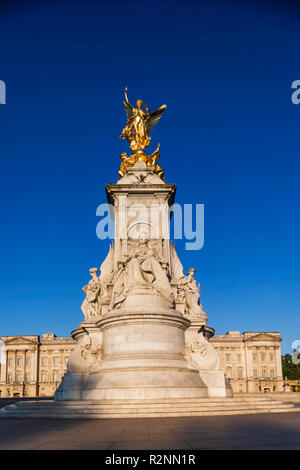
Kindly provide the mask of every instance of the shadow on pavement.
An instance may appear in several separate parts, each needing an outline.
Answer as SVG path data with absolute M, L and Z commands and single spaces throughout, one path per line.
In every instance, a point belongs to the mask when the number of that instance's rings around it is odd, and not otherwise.
M 300 449 L 300 413 L 264 414 L 232 416 L 197 417 L 167 418 L 105 419 L 59 419 L 0 419 L 0 449 L 113 449 L 117 450 L 152 449 L 202 449 L 226 450 L 261 449 Z

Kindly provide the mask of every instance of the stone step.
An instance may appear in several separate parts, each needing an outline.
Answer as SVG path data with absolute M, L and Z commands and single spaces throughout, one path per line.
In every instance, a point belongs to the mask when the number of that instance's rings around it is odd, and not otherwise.
M 293 406 L 280 405 L 275 407 L 258 406 L 224 407 L 219 407 L 210 409 L 206 408 L 183 407 L 181 408 L 170 408 L 166 409 L 162 407 L 148 407 L 137 409 L 126 410 L 106 409 L 96 409 L 92 410 L 82 409 L 77 409 L 69 410 L 63 409 L 59 410 L 55 409 L 49 410 L 17 410 L 17 409 L 8 411 L 3 414 L 16 414 L 29 416 L 36 413 L 43 414 L 55 414 L 58 416 L 66 414 L 73 415 L 92 415 L 109 413 L 110 414 L 128 415 L 130 413 L 134 414 L 155 413 L 171 413 L 169 412 L 177 413 L 177 412 L 181 413 L 198 412 L 196 413 L 209 412 L 240 411 L 253 409 L 257 410 L 264 409 L 274 409 L 279 410 L 286 409 L 293 409 Z
M 157 408 L 179 409 L 186 408 L 207 409 L 240 408 L 253 406 L 258 407 L 279 407 L 283 406 L 294 407 L 292 403 L 287 404 L 278 402 L 280 403 L 248 403 L 232 404 L 228 403 L 222 404 L 198 404 L 188 403 L 166 404 L 146 404 L 132 405 L 120 404 L 116 407 L 115 405 L 105 403 L 97 405 L 75 405 L 57 406 L 55 405 L 46 407 L 42 406 L 29 406 L 23 407 L 17 406 L 11 406 L 4 408 L 8 410 L 23 410 L 32 411 L 41 410 L 45 411 L 50 410 L 55 410 L 59 412 L 61 410 L 109 410 L 117 409 L 121 411 L 124 410 L 128 411 L 130 410 L 150 408 L 152 409 Z
M 253 402 L 236 404 L 236 403 L 202 403 L 192 403 L 188 402 L 174 403 L 143 403 L 129 404 L 119 403 L 118 405 L 106 403 L 88 404 L 58 404 L 54 403 L 51 405 L 46 406 L 36 404 L 23 406 L 21 405 L 10 405 L 5 408 L 6 410 L 13 409 L 30 411 L 39 410 L 45 410 L 49 409 L 58 411 L 63 410 L 83 410 L 111 409 L 126 410 L 140 408 L 155 408 L 166 407 L 175 409 L 180 408 L 188 408 L 207 409 L 211 408 L 215 409 L 236 407 L 235 408 L 252 406 L 261 407 L 267 407 L 284 406 L 293 407 L 293 404 L 288 404 L 278 401 L 272 401 L 274 402 L 257 403 Z
M 80 407 L 68 409 L 62 407 L 59 409 L 54 407 L 46 409 L 42 407 L 38 409 L 19 408 L 17 407 L 3 410 L 0 415 L 19 416 L 32 416 L 37 414 L 44 416 L 55 415 L 58 417 L 67 415 L 70 416 L 94 416 L 107 414 L 111 416 L 115 415 L 122 416 L 152 414 L 150 413 L 157 415 L 158 413 L 167 414 L 178 414 L 192 415 L 196 412 L 196 415 L 210 413 L 217 413 L 222 414 L 226 412 L 246 412 L 263 410 L 270 411 L 288 410 L 294 408 L 293 404 L 282 404 L 274 406 L 258 405 L 245 405 L 227 407 L 219 406 L 210 408 L 202 406 L 202 407 L 187 406 L 187 405 L 179 407 L 168 407 L 168 408 L 161 406 L 148 406 L 131 409 L 122 408 L 124 409 L 113 407 L 109 408 L 101 407 L 88 408 Z
M 85 403 L 92 403 L 103 402 L 120 403 L 120 401 L 125 401 L 129 403 L 144 402 L 164 402 L 164 403 L 168 401 L 173 402 L 177 401 L 179 402 L 187 400 L 194 402 L 210 402 L 214 401 L 218 402 L 229 401 L 241 402 L 256 401 L 264 401 L 277 400 L 282 401 L 282 398 L 262 397 L 244 397 L 246 398 L 238 397 L 187 397 L 181 398 L 170 397 L 154 398 L 128 398 L 124 399 L 120 398 L 116 399 L 108 398 L 91 400 L 93 399 L 84 400 Z M 82 403 L 83 400 L 65 400 L 64 402 L 68 401 L 72 401 L 74 403 Z M 58 403 L 61 401 L 49 400 L 44 400 L 45 403 L 50 403 L 54 402 Z M 30 402 L 29 399 L 26 403 Z M 23 400 L 22 403 L 25 403 Z
M 132 405 L 133 406 L 150 403 L 151 404 L 157 403 L 158 404 L 176 404 L 193 403 L 202 405 L 207 404 L 212 406 L 220 404 L 258 403 L 281 403 L 284 401 L 267 398 L 251 399 L 244 400 L 232 398 L 197 398 L 193 399 L 189 398 L 185 399 L 155 399 L 157 400 L 148 399 L 130 400 L 132 399 L 120 400 L 99 400 L 69 401 L 56 401 L 52 400 L 40 402 L 36 401 L 20 401 L 16 404 L 6 405 L 9 406 L 19 406 L 23 407 L 42 406 L 44 407 L 51 406 L 75 406 L 79 405 L 90 406 L 108 404 L 120 406 L 128 406 Z
M 152 401 L 148 400 L 128 400 L 125 402 L 120 402 L 115 400 L 107 401 L 81 401 L 71 402 L 39 401 L 28 401 L 24 402 L 20 401 L 0 409 L 0 418 L 83 418 L 112 418 L 153 417 L 198 416 L 205 416 L 243 414 L 266 413 L 300 411 L 300 407 L 296 408 L 294 404 L 268 398 L 242 400 L 233 398 L 226 398 L 218 399 L 213 398 L 209 399 L 188 399 L 184 400 L 180 399 L 156 400 Z
M 138 413 L 129 412 L 125 414 L 121 414 L 117 412 L 113 413 L 97 413 L 93 414 L 89 413 L 83 414 L 77 414 L 63 413 L 58 415 L 57 413 L 32 413 L 28 415 L 19 413 L 1 414 L 0 418 L 14 418 L 47 419 L 93 419 L 116 418 L 141 418 L 182 417 L 193 416 L 191 417 L 204 416 L 240 415 L 247 414 L 269 413 L 292 412 L 296 411 L 295 409 L 259 408 L 250 408 L 241 410 L 237 409 L 217 411 L 209 410 L 211 411 L 200 411 L 198 410 L 186 412 L 174 412 L 170 411 L 166 412 L 159 411 L 154 413 L 152 409 L 150 412 L 136 412 Z

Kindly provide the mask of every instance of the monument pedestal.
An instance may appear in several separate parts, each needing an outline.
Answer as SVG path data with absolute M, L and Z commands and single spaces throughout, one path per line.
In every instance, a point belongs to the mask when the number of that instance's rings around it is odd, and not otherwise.
M 225 377 L 224 372 L 220 370 L 200 370 L 199 375 L 204 384 L 207 389 L 208 397 L 233 397 L 233 393 L 232 389 L 230 385 L 227 381 Z
M 56 400 L 109 400 L 144 399 L 193 398 L 208 397 L 207 387 L 200 377 L 197 369 L 189 368 L 184 356 L 184 331 L 189 325 L 189 321 L 180 313 L 173 310 L 161 310 L 141 308 L 135 311 L 122 309 L 108 313 L 96 324 L 102 336 L 102 355 L 100 368 L 93 371 L 94 364 L 100 361 L 96 357 L 94 363 L 91 363 L 88 375 L 85 371 L 78 373 L 80 369 L 80 360 L 77 370 L 66 375 L 56 394 Z

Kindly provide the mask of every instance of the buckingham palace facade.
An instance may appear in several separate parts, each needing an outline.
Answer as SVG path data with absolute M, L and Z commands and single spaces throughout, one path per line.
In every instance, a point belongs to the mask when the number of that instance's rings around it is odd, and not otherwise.
M 67 363 L 71 353 L 77 344 L 71 337 L 58 337 L 51 333 L 40 336 L 36 335 L 2 336 L 1 351 L 0 397 L 34 397 L 39 396 L 52 397 L 67 369 Z M 279 332 L 249 332 L 241 333 L 237 331 L 231 331 L 223 335 L 216 335 L 209 339 L 219 354 L 220 362 L 225 374 L 233 389 L 234 394 L 268 392 L 280 392 L 284 390 L 282 373 L 281 352 L 281 340 Z
M 280 392 L 284 391 L 284 384 L 282 374 L 281 345 L 281 338 L 279 332 L 247 332 L 231 331 L 223 335 L 216 335 L 212 337 L 210 341 L 218 352 L 222 368 L 233 389 L 234 394 L 243 393 L 276 392 Z
M 76 344 L 76 342 L 70 337 L 58 337 L 51 333 L 40 336 L 36 335 L 2 336 L 1 345 L 1 360 L 0 393 L 0 397 L 18 397 L 53 396 L 55 391 L 67 369 L 67 361 Z

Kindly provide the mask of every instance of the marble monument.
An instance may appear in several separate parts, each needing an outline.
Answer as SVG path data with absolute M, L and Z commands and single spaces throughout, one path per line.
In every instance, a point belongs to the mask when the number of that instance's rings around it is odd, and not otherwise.
M 149 156 L 144 149 L 151 143 L 149 134 L 166 109 L 166 104 L 153 112 L 140 100 L 133 107 L 129 102 L 126 88 L 124 106 L 127 113 L 127 122 L 120 137 L 128 139 L 133 155 L 122 154 L 118 182 L 106 186 L 107 200 L 114 210 L 115 236 L 107 255 L 100 268 L 90 268 L 90 281 L 82 289 L 86 296 L 81 307 L 85 320 L 71 333 L 77 344 L 68 361 L 68 369 L 55 394 L 55 401 L 114 400 L 140 400 L 197 399 L 203 397 L 223 397 L 232 396 L 232 390 L 221 369 L 218 354 L 208 340 L 214 333 L 214 329 L 207 325 L 207 316 L 202 307 L 194 269 L 190 267 L 186 276 L 174 245 L 170 240 L 169 227 L 170 208 L 174 202 L 176 186 L 165 182 L 164 171 L 158 164 L 160 146 Z
M 84 319 L 71 334 L 76 344 L 67 362 L 67 369 L 55 394 L 54 400 L 22 401 L 8 405 L 0 410 L 0 418 L 89 418 L 198 416 L 252 413 L 297 411 L 292 404 L 261 397 L 233 397 L 232 387 L 225 377 L 219 355 L 213 345 L 214 329 L 208 325 L 208 319 L 201 303 L 199 285 L 195 278 L 195 269 L 190 268 L 185 272 L 174 245 L 170 239 L 169 222 L 176 191 L 175 185 L 166 183 L 164 170 L 158 163 L 160 146 L 149 156 L 144 149 L 150 145 L 150 133 L 166 109 L 166 104 L 152 112 L 141 100 L 137 100 L 135 107 L 129 102 L 125 88 L 125 99 L 123 103 L 127 114 L 127 121 L 120 137 L 129 142 L 132 155 L 122 154 L 118 182 L 106 185 L 106 193 L 114 223 L 114 239 L 101 266 L 90 268 L 90 279 L 82 289 L 85 296 L 81 307 Z M 13 356 L 18 360 L 18 352 Z M 11 351 L 7 357 L 11 360 Z

